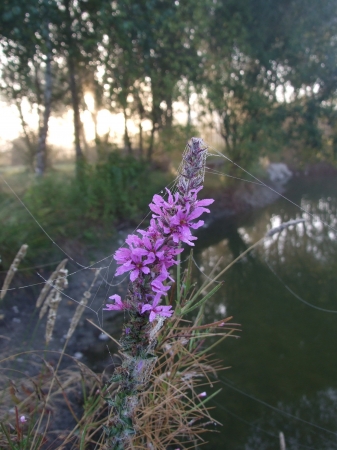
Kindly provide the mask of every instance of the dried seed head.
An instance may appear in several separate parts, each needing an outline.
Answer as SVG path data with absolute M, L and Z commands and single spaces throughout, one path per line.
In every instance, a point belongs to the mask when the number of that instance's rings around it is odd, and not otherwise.
M 21 261 L 25 256 L 28 248 L 28 245 L 24 244 L 25 245 L 22 245 L 19 251 L 13 261 L 6 275 L 1 292 L 0 293 L 0 301 L 4 298 L 16 271 Z
M 57 315 L 57 310 L 62 298 L 61 294 L 64 289 L 68 286 L 67 275 L 69 270 L 62 268 L 59 273 L 52 291 L 45 303 L 49 302 L 49 311 L 47 321 L 45 337 L 47 346 L 51 339 Z
M 99 276 L 101 269 L 97 269 L 95 273 L 95 276 L 88 290 L 84 292 L 83 296 L 76 309 L 75 313 L 73 317 L 68 331 L 65 339 L 69 339 L 72 335 L 75 330 L 82 315 L 87 304 L 88 300 L 91 296 L 91 290 L 93 286 L 94 286 L 98 276 Z
M 40 307 L 47 296 L 50 290 L 53 286 L 53 282 L 57 277 L 58 275 L 60 270 L 64 268 L 68 260 L 69 259 L 64 259 L 57 267 L 48 280 L 42 290 L 38 298 L 36 303 L 36 307 L 39 308 Z M 41 312 L 40 311 L 40 315 L 41 317 Z M 45 312 L 42 315 L 43 316 Z

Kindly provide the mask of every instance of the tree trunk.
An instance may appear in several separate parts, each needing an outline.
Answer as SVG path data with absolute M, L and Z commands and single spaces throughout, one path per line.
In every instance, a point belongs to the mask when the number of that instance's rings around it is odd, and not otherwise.
M 20 117 L 22 127 L 25 139 L 29 154 L 29 164 L 32 169 L 34 169 L 35 156 L 35 148 L 34 141 L 33 143 L 29 134 L 28 127 L 28 126 L 24 118 L 22 108 L 21 101 L 18 99 L 16 99 L 16 105 L 18 109 Z M 35 139 L 32 140 L 35 141 Z
M 42 92 L 41 85 L 39 77 L 39 70 L 38 63 L 33 59 L 32 63 L 34 68 L 34 81 L 37 100 L 38 114 L 38 124 L 39 134 L 43 124 L 43 114 L 41 113 L 43 100 L 42 99 Z
M 93 121 L 94 125 L 94 128 L 95 140 L 96 146 L 99 142 L 98 129 L 97 115 L 97 112 L 96 107 L 94 111 L 90 111 L 91 117 Z
M 140 97 L 137 93 L 138 110 L 139 114 L 139 156 L 142 160 L 143 156 L 143 128 L 142 123 L 144 118 L 145 112 L 145 110 Z
M 172 100 L 172 96 L 168 96 L 170 97 L 167 97 L 166 102 L 167 108 L 165 112 L 165 126 L 168 130 L 169 129 L 172 127 L 173 119 L 173 109 Z
M 86 137 L 85 130 L 83 126 L 81 126 L 80 131 L 81 133 L 82 141 L 84 149 L 84 155 L 86 159 L 89 157 L 89 152 L 90 150 L 88 142 Z
M 147 158 L 148 162 L 150 162 L 152 161 L 152 157 L 153 151 L 154 141 L 155 125 L 153 124 L 152 126 L 149 145 L 147 152 Z
M 80 142 L 81 127 L 80 112 L 78 87 L 76 77 L 75 61 L 74 60 L 73 52 L 76 51 L 74 45 L 72 35 L 72 18 L 70 8 L 70 0 L 64 0 L 65 12 L 66 10 L 67 23 L 66 32 L 68 52 L 67 62 L 69 74 L 69 84 L 71 93 L 72 103 L 74 118 L 74 134 L 75 146 L 76 164 L 77 174 L 79 174 L 79 169 L 80 165 L 83 160 L 83 154 Z
M 143 156 L 143 133 L 142 120 L 140 120 L 139 125 L 139 156 L 142 160 Z
M 161 111 L 160 105 L 157 99 L 156 91 L 155 90 L 152 85 L 152 110 L 151 114 L 152 118 L 152 126 L 150 138 L 150 141 L 147 153 L 147 159 L 150 163 L 151 162 L 153 154 L 154 142 L 154 136 L 156 131 L 160 129 L 160 125 Z
M 123 106 L 124 124 L 124 145 L 125 149 L 129 155 L 132 155 L 132 147 L 128 131 L 127 122 L 127 117 L 126 110 L 125 106 Z
M 69 79 L 71 95 L 72 99 L 72 103 L 74 118 L 74 130 L 75 146 L 76 164 L 79 164 L 83 159 L 83 154 L 80 142 L 81 124 L 80 117 L 80 113 L 77 83 L 75 73 L 75 67 L 73 59 L 71 55 L 68 56 L 68 61 Z
M 46 142 L 48 133 L 49 121 L 51 110 L 52 88 L 52 82 L 51 63 L 52 59 L 51 42 L 49 36 L 49 24 L 47 24 L 46 40 L 47 48 L 47 54 L 45 74 L 44 99 L 44 109 L 43 116 L 42 125 L 39 129 L 39 134 L 37 151 L 36 160 L 36 167 L 35 169 L 36 175 L 40 177 L 43 176 L 46 168 Z
M 189 130 L 191 126 L 191 111 L 190 94 L 190 84 L 188 80 L 186 87 L 186 93 L 187 111 L 187 129 Z

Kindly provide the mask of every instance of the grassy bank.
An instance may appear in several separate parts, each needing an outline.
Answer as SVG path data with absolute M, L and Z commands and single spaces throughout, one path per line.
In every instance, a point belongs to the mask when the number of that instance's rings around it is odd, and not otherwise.
M 20 170 L 8 170 L 1 175 L 8 184 L 2 181 L 0 193 L 0 245 L 3 264 L 9 263 L 20 245 L 27 242 L 31 248 L 26 261 L 39 259 L 39 262 L 55 257 L 58 249 L 51 244 L 51 239 L 63 243 L 70 240 L 79 241 L 87 245 L 96 244 L 112 236 L 117 227 L 131 225 L 138 222 L 143 215 L 147 205 L 153 194 L 167 183 L 165 174 L 150 170 L 148 165 L 131 157 L 122 157 L 117 153 L 111 153 L 106 161 L 92 165 L 84 165 L 81 178 L 75 178 L 73 168 L 70 164 L 59 165 L 51 171 L 42 179 L 36 179 L 33 174 Z

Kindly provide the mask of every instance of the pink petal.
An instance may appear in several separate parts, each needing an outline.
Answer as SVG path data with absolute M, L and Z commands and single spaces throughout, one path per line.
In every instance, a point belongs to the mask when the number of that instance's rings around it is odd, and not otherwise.
M 127 239 L 125 241 L 129 246 L 136 245 L 134 246 L 139 246 L 141 244 L 141 240 L 139 236 L 135 235 L 128 235 Z
M 142 314 L 147 311 L 150 310 L 152 310 L 152 306 L 150 304 L 146 304 L 142 306 L 141 314 L 142 312 Z
M 198 206 L 207 206 L 213 203 L 214 201 L 214 199 L 205 199 L 197 201 L 195 205 Z
M 173 310 L 171 310 L 172 306 L 159 306 L 155 308 L 155 312 L 159 315 L 165 317 L 171 317 L 173 313 Z
M 189 220 L 190 221 L 196 218 L 197 218 L 205 212 L 208 212 L 209 214 L 210 210 L 209 209 L 201 207 L 202 208 L 197 207 L 189 216 L 188 218 Z
M 155 255 L 153 253 L 149 253 L 147 258 L 144 262 L 144 264 L 151 264 L 153 263 L 155 259 Z
M 154 291 L 157 292 L 162 292 L 164 293 L 170 289 L 170 286 L 164 286 L 161 280 L 159 279 L 162 277 L 159 277 L 157 278 L 151 282 L 151 286 Z
M 190 228 L 197 229 L 202 226 L 203 226 L 204 222 L 203 220 L 199 220 L 199 221 L 195 223 L 190 225 L 192 227 Z
M 156 313 L 153 311 L 152 310 L 149 317 L 149 321 L 152 322 L 156 317 Z
M 161 209 L 157 206 L 151 203 L 150 202 L 149 207 L 154 213 L 155 213 L 159 215 L 161 215 Z
M 111 311 L 114 310 L 121 310 L 126 309 L 125 305 L 123 304 L 106 304 L 106 308 L 103 308 L 103 310 Z
M 122 304 L 122 302 L 121 297 L 117 294 L 115 294 L 111 296 L 110 295 L 109 299 L 114 300 L 115 300 L 115 303 Z
M 137 257 L 144 256 L 148 253 L 147 252 L 145 249 L 137 247 L 137 248 L 132 249 L 132 255 L 139 256 Z
M 130 249 L 125 248 L 121 248 L 115 252 L 114 257 L 115 260 L 120 263 L 124 263 L 129 259 L 130 259 L 131 252 Z
M 139 274 L 139 270 L 138 268 L 134 270 L 130 273 L 130 278 L 131 282 L 135 281 L 138 278 Z
M 131 264 L 125 265 L 127 264 L 124 264 L 118 268 L 115 273 L 116 276 L 123 274 L 123 273 L 128 272 L 135 266 L 133 265 L 129 265 Z
M 152 200 L 154 204 L 158 205 L 162 205 L 164 201 L 162 197 L 160 195 L 156 194 L 154 195 Z

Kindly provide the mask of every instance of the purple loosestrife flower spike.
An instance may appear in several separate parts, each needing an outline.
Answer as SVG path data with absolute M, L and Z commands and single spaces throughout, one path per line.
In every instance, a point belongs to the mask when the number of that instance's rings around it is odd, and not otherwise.
M 114 258 L 119 266 L 116 272 L 117 276 L 129 271 L 132 285 L 130 290 L 132 298 L 128 303 L 133 311 L 142 314 L 152 310 L 148 307 L 144 309 L 143 305 L 159 307 L 160 297 L 166 294 L 171 287 L 166 283 L 172 279 L 168 271 L 176 262 L 176 256 L 182 251 L 180 247 L 182 243 L 192 246 L 197 238 L 192 235 L 192 230 L 197 229 L 204 224 L 204 220 L 196 220 L 205 212 L 210 212 L 206 207 L 214 201 L 210 199 L 197 200 L 197 195 L 202 188 L 207 148 L 200 138 L 192 138 L 189 142 L 183 156 L 183 162 L 179 169 L 180 175 L 177 185 L 177 192 L 173 193 L 166 187 L 167 197 L 166 201 L 161 195 L 155 194 L 149 206 L 152 212 L 152 220 L 147 230 L 138 230 L 139 235 L 129 235 L 125 242 L 129 248 L 123 248 L 116 251 Z M 149 295 L 156 299 L 157 304 L 146 302 Z M 173 311 L 170 307 L 170 310 L 166 309 L 166 317 L 172 316 Z M 151 311 L 151 323 L 154 317 Z M 115 305 L 113 309 L 118 309 Z

